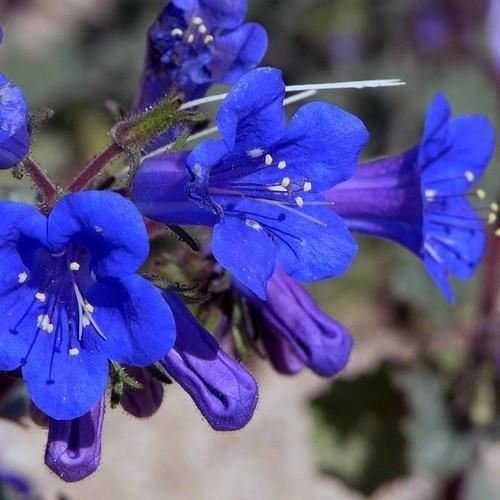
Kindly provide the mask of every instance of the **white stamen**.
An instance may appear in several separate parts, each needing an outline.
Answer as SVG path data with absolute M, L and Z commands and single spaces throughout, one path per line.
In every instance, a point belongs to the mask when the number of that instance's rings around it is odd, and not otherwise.
M 474 173 L 472 171 L 468 170 L 469 171 L 465 171 L 464 174 L 465 177 L 468 182 L 473 182 L 475 178 Z
M 277 164 L 278 168 L 279 169 L 285 169 L 287 165 L 286 161 L 282 160 L 280 162 L 279 160 L 278 166 Z
M 425 198 L 429 201 L 434 201 L 437 194 L 437 191 L 434 189 L 426 189 L 424 193 L 425 194 Z
M 203 19 L 201 17 L 197 16 L 196 16 L 192 18 L 192 23 L 196 25 L 201 25 L 203 23 Z
M 68 354 L 71 356 L 77 356 L 80 352 L 78 348 L 74 347 L 69 349 Z
M 312 189 L 312 183 L 309 181 L 305 181 L 303 187 L 304 192 L 310 192 Z
M 81 321 L 82 325 L 84 328 L 90 326 L 90 321 L 87 316 L 83 316 Z
M 284 177 L 281 182 L 281 186 L 283 186 L 285 188 L 289 186 L 291 182 L 290 178 L 288 177 Z
M 26 282 L 28 278 L 28 274 L 26 272 L 22 272 L 18 274 L 18 283 L 20 283 L 21 284 Z
M 257 158 L 263 155 L 265 151 L 260 148 L 254 148 L 256 149 L 249 150 L 245 153 L 251 158 Z
M 295 198 L 295 201 L 297 205 L 301 208 L 304 206 L 304 201 L 302 197 L 299 196 Z
M 309 91 L 337 89 L 357 89 L 379 87 L 388 87 L 405 85 L 406 83 L 398 79 L 384 79 L 382 80 L 374 80 L 356 81 L 332 83 L 298 85 L 286 86 L 286 92 Z M 180 110 L 191 108 L 207 103 L 223 100 L 227 95 L 226 92 L 189 101 L 180 106 Z
M 265 159 L 265 163 L 268 167 L 269 166 L 273 163 L 273 159 L 271 155 L 270 154 L 266 154 Z
M 499 204 L 495 202 L 492 202 L 490 205 L 490 209 L 494 212 L 498 212 L 499 210 Z
M 37 292 L 35 295 L 35 299 L 43 303 L 44 302 L 46 301 L 46 294 L 42 292 Z
M 74 261 L 70 263 L 69 268 L 72 271 L 76 271 L 80 270 L 80 266 L 81 267 L 79 263 L 75 261 Z
M 200 24 L 198 28 L 198 32 L 201 34 L 205 34 L 207 32 L 207 28 L 204 24 Z
M 214 41 L 214 37 L 210 34 L 209 34 L 205 36 L 203 41 L 206 46 Z
M 497 229 L 496 229 L 494 234 L 496 235 L 494 236 L 500 237 L 500 228 L 499 228 Z
M 182 37 L 184 33 L 182 29 L 179 28 L 175 28 L 171 30 L 171 36 L 176 37 Z
M 191 44 L 192 43 L 194 42 L 194 38 L 195 38 L 193 33 L 189 34 L 189 35 L 187 39 L 187 42 Z
M 496 213 L 490 212 L 488 215 L 488 224 L 491 225 L 495 223 L 497 221 L 498 217 Z
M 479 199 L 484 200 L 486 197 L 486 192 L 482 189 L 477 189 L 476 194 Z
M 257 222 L 251 219 L 245 219 L 245 224 L 251 228 L 255 230 L 262 230 L 262 225 Z
M 285 187 L 280 184 L 281 185 L 271 185 L 267 186 L 267 189 L 270 191 L 275 192 L 279 192 L 284 193 L 288 191 Z
M 88 302 L 85 302 L 84 306 L 86 311 L 91 314 L 93 313 L 95 309 L 94 309 L 93 305 Z
M 103 231 L 102 227 L 101 227 L 97 225 L 95 225 L 94 228 L 97 233 L 99 233 L 103 232 Z

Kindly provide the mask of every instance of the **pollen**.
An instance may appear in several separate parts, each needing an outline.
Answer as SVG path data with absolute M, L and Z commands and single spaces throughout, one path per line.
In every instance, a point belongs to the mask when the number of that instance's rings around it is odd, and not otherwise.
M 205 34 L 207 32 L 207 28 L 204 24 L 200 24 L 198 28 L 198 32 L 201 34 Z
M 212 42 L 214 41 L 214 37 L 211 35 L 209 34 L 205 36 L 203 41 L 205 45 L 207 45 Z
M 46 314 L 39 314 L 37 318 L 37 327 L 50 334 L 54 331 L 54 326 L 50 321 L 50 317 Z
M 68 354 L 71 356 L 77 356 L 80 352 L 78 348 L 74 347 L 69 349 Z
M 304 201 L 302 197 L 299 196 L 295 198 L 295 201 L 297 205 L 301 208 L 304 206 Z
M 303 187 L 304 192 L 310 192 L 312 189 L 312 183 L 309 181 L 305 181 Z
M 468 170 L 464 172 L 464 175 L 467 181 L 469 182 L 473 182 L 475 180 L 475 176 L 473 172 L 469 170 Z
M 278 166 L 277 164 L 278 168 L 279 169 L 285 169 L 287 165 L 286 161 L 282 160 L 280 162 L 279 160 Z
M 192 33 L 188 35 L 187 42 L 189 43 L 193 43 L 195 38 L 193 33 Z
M 203 23 L 203 19 L 201 17 L 197 16 L 196 16 L 192 18 L 192 23 L 196 25 L 202 25 Z
M 285 189 L 286 188 L 290 185 L 291 181 L 289 177 L 284 177 L 281 181 L 281 187 L 282 185 Z
M 93 305 L 88 302 L 86 302 L 84 306 L 86 311 L 91 314 L 93 313 L 95 309 Z
M 273 163 L 273 159 L 271 155 L 270 154 L 266 154 L 265 159 L 265 163 L 268 167 L 269 166 Z
M 500 228 L 496 229 L 495 234 L 494 232 L 495 236 L 500 237 Z
M 37 292 L 35 295 L 35 299 L 43 303 L 44 302 L 45 302 L 47 297 L 45 293 L 41 292 Z
M 87 316 L 83 316 L 82 319 L 82 325 L 84 328 L 90 326 L 90 321 Z
M 490 205 L 490 207 L 491 211 L 496 212 L 500 211 L 499 210 L 499 204 L 495 202 L 492 202 Z
M 495 224 L 496 220 L 497 222 L 498 217 L 496 213 L 490 212 L 488 215 L 488 219 L 487 221 L 489 225 Z
M 28 274 L 26 272 L 22 272 L 18 274 L 18 283 L 20 283 L 21 284 L 26 282 L 28 278 Z
M 484 200 L 486 197 L 486 192 L 482 189 L 477 189 L 476 192 L 477 197 L 482 200 Z
M 437 191 L 433 189 L 426 189 L 424 195 L 425 193 L 425 198 L 429 201 L 434 201 L 437 193 Z
M 72 271 L 76 271 L 80 270 L 81 265 L 77 262 L 74 261 L 70 263 L 69 268 Z
M 184 32 L 183 31 L 183 30 L 179 28 L 175 28 L 171 30 L 171 36 L 174 37 L 182 37 Z

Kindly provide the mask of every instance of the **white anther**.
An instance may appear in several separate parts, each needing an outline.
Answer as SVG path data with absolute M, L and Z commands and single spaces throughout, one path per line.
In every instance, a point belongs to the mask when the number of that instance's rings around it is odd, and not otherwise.
M 87 316 L 83 316 L 81 321 L 82 325 L 84 328 L 90 326 L 91 323 Z
M 265 151 L 260 148 L 254 148 L 256 149 L 249 150 L 246 152 L 249 157 L 252 158 L 257 158 L 263 155 Z
M 479 199 L 484 200 L 486 197 L 486 192 L 482 189 L 477 189 L 476 194 Z
M 425 198 L 429 201 L 434 201 L 437 194 L 437 191 L 434 189 L 426 189 L 424 193 L 425 194 Z
M 214 41 L 214 37 L 211 35 L 209 34 L 205 36 L 203 41 L 205 45 L 207 45 L 212 42 Z
M 473 172 L 469 170 L 468 170 L 464 172 L 464 175 L 467 181 L 469 182 L 473 182 L 475 180 L 475 176 Z
M 499 204 L 495 202 L 492 202 L 490 205 L 490 209 L 494 212 L 498 212 L 499 210 Z
M 291 181 L 289 177 L 284 177 L 281 181 L 281 186 L 285 187 L 284 188 L 288 187 L 291 183 Z
M 42 292 L 37 292 L 35 295 L 35 299 L 43 303 L 44 302 L 46 301 L 46 294 Z
M 77 356 L 80 352 L 78 348 L 74 347 L 69 349 L 68 354 L 71 356 Z
M 18 274 L 18 283 L 20 283 L 21 284 L 26 282 L 28 278 L 28 274 L 26 272 L 22 272 Z
M 488 215 L 488 224 L 491 225 L 496 223 L 498 217 L 496 213 L 490 212 Z
M 203 19 L 201 17 L 197 16 L 196 16 L 192 18 L 192 23 L 196 25 L 201 25 L 203 23 Z
M 76 271 L 80 270 L 80 266 L 81 267 L 79 263 L 75 261 L 74 261 L 70 263 L 69 268 L 72 271 Z
M 200 24 L 198 28 L 198 32 L 201 34 L 205 34 L 207 32 L 207 28 L 204 24 Z
M 280 162 L 279 160 L 278 166 L 277 164 L 278 168 L 279 169 L 285 169 L 287 165 L 286 161 L 282 160 Z
M 179 28 L 175 28 L 171 30 L 171 36 L 176 37 L 182 37 L 184 33 L 182 29 Z
M 500 228 L 496 229 L 495 234 L 494 232 L 495 236 L 500 237 Z
M 97 233 L 99 233 L 103 232 L 103 231 L 102 227 L 101 227 L 97 225 L 95 225 L 94 228 Z
M 269 166 L 273 163 L 273 159 L 271 155 L 270 154 L 266 154 L 265 159 L 265 163 L 268 167 Z
M 262 230 L 262 225 L 257 222 L 251 219 L 246 219 L 245 222 L 246 225 L 253 229 L 258 230 Z
M 295 201 L 297 205 L 301 208 L 304 206 L 304 201 L 302 197 L 299 196 L 295 198 Z
M 48 333 L 52 333 L 54 329 L 54 325 L 50 322 L 50 317 L 46 314 L 39 314 L 37 318 L 37 327 Z
M 189 43 L 193 43 L 195 38 L 193 33 L 192 33 L 188 35 L 187 42 Z
M 310 192 L 312 189 L 312 183 L 310 181 L 306 181 L 305 183 L 304 181 L 303 190 L 305 192 Z
M 94 309 L 93 305 L 87 302 L 86 301 L 84 306 L 86 311 L 91 314 L 93 313 L 95 309 Z

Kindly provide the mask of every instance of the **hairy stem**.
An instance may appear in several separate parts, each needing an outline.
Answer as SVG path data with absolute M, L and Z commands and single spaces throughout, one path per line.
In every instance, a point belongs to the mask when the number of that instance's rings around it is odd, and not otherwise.
M 53 204 L 57 197 L 57 187 L 48 176 L 46 172 L 42 168 L 36 161 L 29 157 L 24 159 L 22 164 L 25 171 L 30 177 L 43 198 L 44 202 L 49 206 Z

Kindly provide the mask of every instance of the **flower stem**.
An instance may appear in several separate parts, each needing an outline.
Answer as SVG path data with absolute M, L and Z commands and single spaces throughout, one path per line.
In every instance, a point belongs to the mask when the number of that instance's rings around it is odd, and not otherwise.
M 82 190 L 87 187 L 90 182 L 112 161 L 123 152 L 122 147 L 114 142 L 109 145 L 95 157 L 90 161 L 87 164 L 84 168 L 73 180 L 68 187 L 68 192 L 77 192 Z
M 49 206 L 57 199 L 57 188 L 42 168 L 36 161 L 29 157 L 24 159 L 24 160 L 22 165 L 27 174 L 30 176 L 43 198 L 45 203 Z

